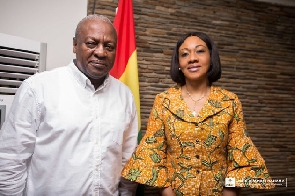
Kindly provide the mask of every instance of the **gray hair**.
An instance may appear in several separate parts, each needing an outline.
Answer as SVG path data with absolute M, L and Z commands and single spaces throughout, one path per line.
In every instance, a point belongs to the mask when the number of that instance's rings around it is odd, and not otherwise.
M 117 38 L 117 33 L 115 28 L 113 24 L 108 17 L 107 17 L 103 15 L 92 14 L 94 15 L 89 15 L 83 18 L 78 24 L 75 31 L 75 37 L 77 37 L 81 32 L 81 28 L 83 23 L 87 21 L 96 20 L 98 19 L 99 20 L 109 23 L 113 28 L 115 32 Z

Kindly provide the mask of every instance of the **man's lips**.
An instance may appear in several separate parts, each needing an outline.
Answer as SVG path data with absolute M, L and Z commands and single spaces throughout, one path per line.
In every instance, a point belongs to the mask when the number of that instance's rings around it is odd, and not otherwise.
M 98 61 L 91 61 L 88 63 L 95 67 L 99 68 L 102 67 L 106 67 L 106 64 L 104 62 Z

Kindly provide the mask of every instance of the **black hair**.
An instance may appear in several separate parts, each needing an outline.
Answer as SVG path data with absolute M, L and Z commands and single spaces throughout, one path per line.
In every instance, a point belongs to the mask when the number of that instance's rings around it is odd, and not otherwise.
M 210 51 L 210 67 L 207 73 L 207 75 L 210 85 L 214 82 L 218 81 L 220 79 L 221 75 L 221 66 L 219 54 L 216 46 L 212 39 L 207 35 L 205 33 L 199 32 L 191 32 L 193 33 L 188 33 L 182 36 L 178 41 L 174 49 L 171 60 L 170 71 L 170 75 L 172 80 L 182 86 L 186 83 L 184 74 L 183 73 L 179 68 L 179 55 L 178 51 L 180 47 L 187 38 L 191 36 L 196 36 L 198 37 L 206 43 L 206 45 Z

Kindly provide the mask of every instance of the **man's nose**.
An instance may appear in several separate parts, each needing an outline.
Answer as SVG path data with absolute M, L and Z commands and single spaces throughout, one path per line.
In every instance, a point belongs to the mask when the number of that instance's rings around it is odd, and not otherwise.
M 102 46 L 104 45 L 97 45 L 97 46 L 94 50 L 94 54 L 97 56 L 101 56 L 99 57 L 103 56 L 106 56 L 106 51 L 104 47 Z

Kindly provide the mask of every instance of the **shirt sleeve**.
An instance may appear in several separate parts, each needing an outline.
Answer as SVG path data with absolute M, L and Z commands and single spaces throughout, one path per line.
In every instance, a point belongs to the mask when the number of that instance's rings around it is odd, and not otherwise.
M 34 94 L 25 80 L 21 86 L 18 90 L 14 98 L 11 108 L 3 125 L 0 136 L 0 195 L 22 195 L 22 193 L 25 188 L 25 184 L 27 176 L 26 161 L 32 154 L 34 150 L 37 122 L 36 124 L 37 110 L 37 105 Z
M 270 176 L 266 167 L 265 162 L 258 150 L 253 143 L 250 137 L 246 136 L 246 126 L 243 118 L 242 105 L 237 96 L 233 103 L 233 119 L 229 126 L 229 141 L 227 149 L 228 151 L 228 169 L 227 178 L 235 178 L 235 187 L 243 187 L 263 189 L 269 189 L 274 187 L 274 184 L 270 181 Z
M 166 150 L 167 146 L 165 140 L 164 128 L 164 124 L 162 118 L 162 112 L 163 108 L 161 103 L 161 99 L 158 95 L 155 99 L 154 105 L 151 111 L 148 122 L 146 134 L 145 134 L 136 150 L 132 155 L 131 159 L 127 163 L 124 168 L 122 172 L 122 176 L 128 180 L 133 181 L 151 186 L 163 187 L 171 185 L 167 181 L 166 155 Z
M 137 145 L 137 140 L 139 128 L 138 123 L 138 118 L 136 110 L 135 103 L 133 102 L 132 101 L 133 109 L 134 107 L 131 120 L 127 131 L 125 131 L 124 136 L 122 162 L 122 168 L 130 158 L 133 152 L 134 152 Z M 120 178 L 119 187 L 119 195 L 122 196 L 130 196 L 135 195 L 137 184 L 137 183 L 127 180 L 123 178 Z

